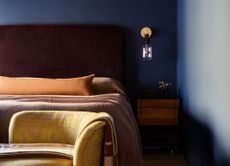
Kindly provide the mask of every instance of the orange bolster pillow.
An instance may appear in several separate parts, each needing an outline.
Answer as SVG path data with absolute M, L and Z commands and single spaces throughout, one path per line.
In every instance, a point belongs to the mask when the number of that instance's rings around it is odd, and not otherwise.
M 94 74 L 82 77 L 70 78 L 60 78 L 56 79 L 46 78 L 42 78 L 20 77 L 8 77 L 0 76 L 0 94 L 17 95 L 91 95 L 92 93 L 92 81 L 94 77 Z

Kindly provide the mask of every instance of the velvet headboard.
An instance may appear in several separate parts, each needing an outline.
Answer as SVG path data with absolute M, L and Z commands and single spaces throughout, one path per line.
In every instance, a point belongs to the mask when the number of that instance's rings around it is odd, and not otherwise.
M 119 27 L 106 25 L 13 25 L 11 26 L 0 26 L 0 75 L 7 76 L 19 76 L 42 77 L 47 77 L 54 78 L 61 77 L 63 78 L 81 76 L 94 73 L 98 76 L 106 76 L 122 80 L 123 74 L 123 35 Z

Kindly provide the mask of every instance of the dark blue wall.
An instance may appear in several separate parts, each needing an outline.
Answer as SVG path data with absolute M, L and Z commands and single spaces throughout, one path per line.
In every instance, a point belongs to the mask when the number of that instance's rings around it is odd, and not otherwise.
M 125 53 L 125 67 L 126 85 L 131 99 L 135 99 L 139 90 L 143 88 L 151 88 L 160 80 L 167 80 L 176 85 L 176 53 L 177 44 L 176 40 L 177 36 L 176 17 L 177 4 L 176 0 L 108 0 L 102 0 L 98 1 L 92 0 L 38 0 L 40 1 L 32 0 L 8 1 L 0 0 L 0 24 L 50 24 L 54 23 L 77 24 L 112 24 L 120 26 L 124 29 L 125 33 L 126 48 Z M 154 50 L 153 60 L 149 62 L 143 62 L 141 59 L 141 47 L 143 43 L 139 33 L 142 26 L 149 26 L 153 28 L 157 28 L 158 32 L 157 36 L 150 39 Z M 176 86 L 174 87 L 174 91 L 176 91 Z

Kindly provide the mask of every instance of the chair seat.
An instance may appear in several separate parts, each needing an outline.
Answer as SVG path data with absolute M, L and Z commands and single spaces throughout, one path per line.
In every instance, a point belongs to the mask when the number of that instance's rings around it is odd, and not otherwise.
M 72 165 L 73 151 L 74 146 L 72 145 L 65 144 L 47 143 L 39 143 L 33 144 L 29 143 L 31 144 L 0 144 L 0 166 L 14 165 L 21 166 L 31 165 L 31 164 L 32 162 L 34 166 L 40 165 L 38 166 L 68 166 Z
M 33 157 L 29 158 L 8 158 L 0 159 L 0 166 L 72 166 L 73 164 L 72 160 L 68 159 L 60 158 L 38 157 Z

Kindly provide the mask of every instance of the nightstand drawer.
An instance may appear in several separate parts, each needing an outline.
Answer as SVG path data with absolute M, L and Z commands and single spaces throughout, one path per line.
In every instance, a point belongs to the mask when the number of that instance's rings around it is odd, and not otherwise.
M 179 100 L 177 99 L 139 99 L 138 102 L 138 113 L 137 117 L 138 119 L 138 123 L 141 125 L 177 125 L 178 123 L 178 114 Z
M 177 99 L 139 99 L 137 105 L 138 103 L 138 108 L 178 108 L 179 104 L 179 100 Z
M 165 108 L 154 108 L 148 109 L 149 108 L 145 108 L 141 109 L 141 110 L 138 115 L 140 116 L 137 118 L 146 119 L 177 119 L 177 111 L 173 110 L 175 109 Z

